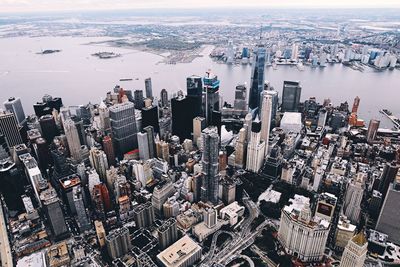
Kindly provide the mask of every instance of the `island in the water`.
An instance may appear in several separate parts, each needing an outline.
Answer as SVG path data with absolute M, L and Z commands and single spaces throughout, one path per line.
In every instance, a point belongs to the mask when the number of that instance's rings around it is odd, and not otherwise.
M 56 53 L 61 52 L 61 50 L 55 49 L 48 49 L 44 50 L 41 50 L 43 51 L 36 53 L 39 54 L 44 54 L 42 55 Z
M 122 55 L 117 53 L 111 52 L 98 52 L 91 55 L 94 56 L 95 56 L 101 59 L 107 59 L 119 57 Z

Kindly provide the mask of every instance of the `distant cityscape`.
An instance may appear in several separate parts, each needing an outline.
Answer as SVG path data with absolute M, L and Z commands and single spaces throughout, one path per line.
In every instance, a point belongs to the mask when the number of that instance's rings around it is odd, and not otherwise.
M 63 96 L 76 93 L 76 103 L 80 102 L 78 91 L 25 99 L 13 94 L 13 88 L 2 88 L 3 108 L 0 112 L 0 265 L 6 267 L 114 266 L 123 267 L 322 266 L 354 267 L 371 266 L 398 266 L 400 262 L 400 119 L 385 106 L 385 98 L 396 97 L 376 94 L 381 113 L 393 127 L 382 127 L 380 120 L 373 118 L 366 123 L 359 112 L 364 100 L 356 95 L 335 104 L 327 97 L 319 103 L 315 97 L 302 98 L 302 81 L 286 79 L 280 94 L 268 80 L 266 68 L 276 68 L 280 65 L 294 65 L 301 71 L 306 67 L 322 68 L 331 64 L 342 64 L 357 71 L 365 70 L 397 72 L 399 67 L 399 24 L 390 16 L 385 20 L 352 20 L 350 15 L 337 16 L 334 21 L 311 17 L 297 24 L 291 19 L 279 20 L 274 12 L 269 18 L 258 17 L 262 25 L 238 15 L 234 20 L 216 16 L 207 24 L 195 24 L 190 19 L 162 17 L 164 21 L 135 24 L 86 21 L 81 17 L 78 23 L 43 18 L 27 23 L 21 18 L 2 19 L 0 37 L 18 40 L 17 36 L 107 36 L 113 39 L 97 42 L 100 51 L 91 55 L 102 60 L 125 56 L 104 47 L 127 47 L 163 55 L 165 64 L 180 64 L 194 60 L 204 44 L 213 46 L 210 57 L 222 64 L 251 66 L 250 84 L 238 83 L 234 89 L 234 101 L 222 101 L 221 80 L 212 70 L 185 77 L 186 88 L 172 93 L 166 89 L 156 90 L 150 74 L 139 89 L 131 90 L 119 84 L 98 95 L 99 102 L 80 105 L 64 105 Z M 36 52 L 39 57 L 64 52 L 56 46 Z M 26 114 L 26 103 L 33 103 L 34 114 Z M 133 80 L 127 76 L 119 82 Z

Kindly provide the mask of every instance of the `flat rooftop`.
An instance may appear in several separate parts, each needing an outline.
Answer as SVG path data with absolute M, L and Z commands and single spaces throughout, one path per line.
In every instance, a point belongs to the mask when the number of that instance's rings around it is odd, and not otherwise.
M 166 266 L 178 266 L 184 261 L 191 257 L 194 254 L 201 251 L 201 247 L 187 235 L 185 235 L 169 247 L 157 255 L 157 258 Z

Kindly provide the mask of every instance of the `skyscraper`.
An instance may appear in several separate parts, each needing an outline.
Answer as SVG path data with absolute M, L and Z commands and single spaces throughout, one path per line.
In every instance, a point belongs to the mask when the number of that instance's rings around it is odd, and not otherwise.
M 235 166 L 239 168 L 243 168 L 245 167 L 245 163 L 247 150 L 247 141 L 246 136 L 247 138 L 247 133 L 245 128 L 241 128 L 239 131 L 238 138 L 236 142 L 235 151 Z
M 20 133 L 21 129 L 15 117 L 15 114 L 5 111 L 1 112 L 0 110 L 0 133 L 4 135 L 6 139 L 9 148 L 11 148 L 19 144 L 23 143 L 23 141 Z
M 263 96 L 263 101 L 261 113 L 261 130 L 260 139 L 264 141 L 265 143 L 265 156 L 267 156 L 268 152 L 269 136 L 271 125 L 271 120 L 272 102 L 272 98 L 270 95 L 266 94 L 264 95 Z
M 129 229 L 125 227 L 121 227 L 111 231 L 105 238 L 108 255 L 113 259 L 115 259 L 122 256 L 127 253 L 128 253 L 132 246 L 129 233 Z
M 265 143 L 261 138 L 261 124 L 258 119 L 252 123 L 251 132 L 251 137 L 247 147 L 247 152 L 246 169 L 249 171 L 255 172 L 259 172 L 262 166 L 264 160 L 265 150 Z
M 170 246 L 172 244 L 177 241 L 178 237 L 178 235 L 176 223 L 176 219 L 174 218 L 170 218 L 164 222 L 157 230 L 160 249 L 163 250 Z
M 377 231 L 387 234 L 389 236 L 389 240 L 397 244 L 400 243 L 400 210 L 398 206 L 400 202 L 400 177 L 396 177 L 396 180 L 392 183 L 390 185 L 383 203 L 377 223 L 376 228 Z
M 46 190 L 41 192 L 40 197 L 50 225 L 52 231 L 55 236 L 58 237 L 68 232 L 67 226 L 66 226 L 64 217 L 56 191 L 51 187 Z
M 354 100 L 352 108 L 352 113 L 357 113 L 358 111 L 359 104 L 360 102 L 360 98 L 357 96 Z
M 181 90 L 176 98 L 171 99 L 172 121 L 172 134 L 178 136 L 182 140 L 187 139 L 191 139 L 192 137 L 193 124 L 193 120 L 196 116 L 194 108 L 193 108 L 196 104 L 194 99 L 183 96 L 183 92 L 182 94 Z
M 112 131 L 113 139 L 115 146 L 116 153 L 118 157 L 122 158 L 124 154 L 137 148 L 137 132 L 135 114 L 135 105 L 131 102 L 124 102 L 126 103 L 117 104 L 109 108 L 110 112 L 111 125 Z
M 162 89 L 160 93 L 161 108 L 162 107 L 167 107 L 169 106 L 169 102 L 168 93 L 166 89 Z
M 368 243 L 366 238 L 362 232 L 360 232 L 351 239 L 346 246 L 344 251 L 342 257 L 339 267 L 362 267 L 364 266 L 364 262 L 366 258 Z
M 20 126 L 22 126 L 25 124 L 26 120 L 25 114 L 22 106 L 21 101 L 19 97 L 15 98 L 16 97 L 11 97 L 6 101 L 4 102 L 4 106 L 7 111 L 14 113 L 17 121 Z
M 92 147 L 90 150 L 90 155 L 89 157 L 91 165 L 96 171 L 99 175 L 99 176 L 104 182 L 106 179 L 106 170 L 107 172 L 109 166 L 108 164 L 107 157 L 104 151 L 100 150 L 96 147 Z
M 202 170 L 204 174 L 204 178 L 202 188 L 202 199 L 210 202 L 214 204 L 218 204 L 218 189 L 219 179 L 218 168 L 219 136 L 216 127 L 209 127 L 204 129 L 202 133 L 203 150 L 201 164 L 202 162 Z
M 86 211 L 84 203 L 84 198 L 83 191 L 81 186 L 77 186 L 73 188 L 73 200 L 77 216 L 76 215 L 77 218 L 78 226 L 81 232 L 92 229 L 91 228 L 91 222 Z
M 187 77 L 187 95 L 188 97 L 193 99 L 194 106 L 192 107 L 193 109 L 194 107 L 196 116 L 200 116 L 202 115 L 203 93 L 203 82 L 201 77 L 199 76 L 193 75 L 189 77 Z
M 205 93 L 205 106 L 204 110 L 205 116 L 207 123 L 208 126 L 211 125 L 219 127 L 218 123 L 218 119 L 214 116 L 218 116 L 219 108 L 219 91 L 220 81 L 219 81 L 217 76 L 212 74 L 210 71 L 207 71 L 205 77 L 203 77 L 203 82 Z
M 79 135 L 76 127 L 74 121 L 70 120 L 72 119 L 66 119 L 63 124 L 65 133 L 67 140 L 69 150 L 72 158 L 78 163 L 81 159 L 81 147 Z
M 251 83 L 249 98 L 249 108 L 252 109 L 258 108 L 260 104 L 259 101 L 260 94 L 264 88 L 264 75 L 265 61 L 266 51 L 264 46 L 262 45 L 258 45 L 256 51 L 255 57 L 254 58 L 254 62 L 252 70 Z
M 145 81 L 145 85 L 146 97 L 152 99 L 153 101 L 152 85 L 152 83 L 151 78 L 146 78 Z
M 144 102 L 143 91 L 141 90 L 135 90 L 134 93 L 134 106 L 135 108 L 140 110 L 141 109 L 144 107 Z
M 40 117 L 39 121 L 40 127 L 42 131 L 42 135 L 46 140 L 49 144 L 53 142 L 54 137 L 58 135 L 58 130 L 53 116 L 48 114 Z
M 348 186 L 346 194 L 345 201 L 343 207 L 343 211 L 347 218 L 354 224 L 358 224 L 360 218 L 361 208 L 361 203 L 363 198 L 364 188 L 363 173 L 359 173 L 357 176 L 356 180 L 351 182 Z
M 203 130 L 206 126 L 206 122 L 204 117 L 195 117 L 193 120 L 193 141 L 198 147 L 199 145 L 198 141 L 201 136 L 202 129 Z
M 110 166 L 115 164 L 115 154 L 112 140 L 110 136 L 105 136 L 103 139 L 103 149 L 107 157 L 108 165 Z
M 281 111 L 284 112 L 297 112 L 299 107 L 301 92 L 302 89 L 299 82 L 291 81 L 284 81 L 283 87 L 282 102 Z
M 148 227 L 153 224 L 154 220 L 154 209 L 151 202 L 146 202 L 146 203 L 135 206 L 133 210 L 134 214 L 134 218 L 135 224 L 137 228 Z
M 382 193 L 382 198 L 384 199 L 387 193 L 390 184 L 394 182 L 396 178 L 396 177 L 400 177 L 399 170 L 400 166 L 394 161 L 390 163 L 389 162 L 385 164 L 383 171 L 380 178 L 379 186 L 378 190 Z
M 142 114 L 142 128 L 149 126 L 153 127 L 154 131 L 157 133 L 159 133 L 159 121 L 158 117 L 159 117 L 158 107 L 153 105 L 149 105 L 151 106 L 145 107 L 143 108 L 141 112 Z
M 236 86 L 235 91 L 234 109 L 237 110 L 247 110 L 246 98 L 247 94 L 247 89 L 245 84 L 240 84 Z
M 371 119 L 369 123 L 368 128 L 366 135 L 367 141 L 369 143 L 371 143 L 376 139 L 378 130 L 379 129 L 380 121 L 378 120 Z
M 149 150 L 148 137 L 147 132 L 143 131 L 137 134 L 138 143 L 139 151 L 139 156 L 141 160 L 148 160 L 149 158 Z
M 276 125 L 276 120 L 277 112 L 279 105 L 279 99 L 278 92 L 270 88 L 267 89 L 269 90 L 265 90 L 267 94 L 271 96 L 272 105 L 271 110 L 271 128 L 274 128 Z
M 145 126 L 147 127 L 143 127 L 143 131 L 147 133 L 148 142 L 149 158 L 154 158 L 156 155 L 155 137 L 155 131 L 153 127 L 151 126 Z
M 4 135 L 0 133 L 0 161 L 4 159 L 9 157 L 10 156 L 10 152 L 6 139 Z

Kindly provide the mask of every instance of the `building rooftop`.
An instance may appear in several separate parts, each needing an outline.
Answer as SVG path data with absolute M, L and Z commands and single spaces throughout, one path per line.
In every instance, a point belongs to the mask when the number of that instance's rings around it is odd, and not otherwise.
M 201 251 L 201 247 L 187 235 L 185 235 L 180 239 L 169 247 L 157 255 L 157 258 L 166 266 L 180 266 L 181 263 L 186 260 L 190 257 L 197 252 Z

